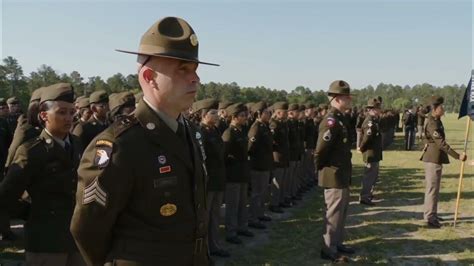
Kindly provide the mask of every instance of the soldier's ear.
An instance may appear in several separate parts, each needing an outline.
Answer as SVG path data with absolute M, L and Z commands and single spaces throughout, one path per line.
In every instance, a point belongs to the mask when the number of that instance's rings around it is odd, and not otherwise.
M 48 120 L 48 112 L 46 111 L 43 111 L 39 112 L 38 116 L 40 121 L 45 122 Z

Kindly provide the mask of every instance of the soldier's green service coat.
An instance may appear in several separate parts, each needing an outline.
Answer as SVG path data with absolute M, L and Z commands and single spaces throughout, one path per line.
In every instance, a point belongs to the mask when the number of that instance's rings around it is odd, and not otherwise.
M 82 148 L 80 141 L 75 136 L 69 135 L 69 139 L 72 150 L 68 152 L 44 130 L 39 136 L 20 145 L 17 150 L 3 182 L 0 186 L 0 208 L 5 210 L 21 197 L 22 193 L 26 190 L 31 197 L 32 203 L 29 216 L 25 226 L 25 248 L 27 252 L 42 252 L 51 253 L 72 252 L 77 250 L 69 230 L 69 226 L 74 208 L 77 182 L 77 174 L 76 170 L 79 164 Z
M 85 151 L 78 171 L 79 177 L 76 208 L 71 224 L 71 231 L 87 263 L 95 265 L 103 265 L 106 261 L 119 260 L 129 260 L 140 265 L 208 265 L 207 232 L 207 217 L 204 158 L 204 147 L 200 145 L 202 136 L 190 122 L 183 119 L 187 129 L 185 140 L 177 135 L 145 101 L 140 101 L 134 114 L 117 121 L 94 139 Z
M 202 123 L 200 125 L 200 130 L 202 134 L 203 143 L 206 156 L 206 165 L 208 176 L 208 191 L 224 191 L 225 187 L 226 180 L 226 176 L 224 156 L 224 143 L 222 139 L 221 134 L 218 129 L 214 126 L 209 126 Z
M 74 129 L 72 133 L 77 136 L 79 137 L 83 144 L 85 146 L 89 145 L 94 137 L 95 137 L 100 133 L 105 130 L 108 126 L 108 124 L 100 121 L 94 115 L 85 123 L 78 123 Z
M 288 126 L 286 121 L 277 119 L 272 119 L 270 122 L 270 129 L 273 135 L 273 155 L 274 163 L 275 167 L 281 168 L 285 168 L 289 166 L 289 157 L 290 151 L 288 135 Z
M 429 162 L 437 164 L 449 164 L 448 154 L 454 158 L 458 160 L 459 155 L 456 151 L 452 149 L 446 141 L 445 137 L 444 127 L 441 119 L 437 118 L 430 114 L 428 116 L 424 131 L 425 145 L 421 159 L 421 160 L 425 162 Z
M 308 149 L 312 150 L 316 147 L 317 133 L 317 128 L 315 124 L 314 119 L 310 118 L 305 118 L 304 128 L 305 130 L 305 135 L 304 133 L 305 139 L 305 148 Z
M 224 132 L 222 136 L 223 142 L 224 140 L 225 153 L 224 155 L 226 163 L 226 174 L 227 182 L 236 182 L 240 183 L 249 181 L 249 171 L 250 171 L 248 159 L 248 137 L 244 130 L 237 127 L 231 124 Z
M 33 126 L 27 122 L 27 118 L 23 115 L 21 115 L 18 120 L 17 127 L 14 134 L 13 139 L 8 150 L 8 156 L 5 165 L 7 168 L 11 163 L 16 151 L 19 146 L 20 145 L 25 142 L 36 137 L 41 133 L 41 128 Z
M 351 182 L 352 166 L 351 159 L 352 155 L 350 149 L 351 144 L 349 140 L 349 134 L 347 128 L 348 127 L 342 113 L 337 108 L 331 108 L 327 115 L 323 119 L 320 124 L 317 145 L 315 151 L 315 162 L 316 166 L 319 171 L 319 176 L 318 180 L 319 186 L 329 188 L 348 188 Z
M 251 169 L 259 171 L 269 171 L 273 169 L 273 137 L 268 124 L 266 124 L 258 120 L 256 120 L 251 127 L 248 134 L 249 143 L 248 145 L 250 160 Z
M 364 121 L 362 125 L 360 148 L 360 150 L 363 154 L 363 161 L 366 163 L 378 162 L 382 160 L 382 138 L 379 124 L 378 119 L 370 115 L 368 115 Z

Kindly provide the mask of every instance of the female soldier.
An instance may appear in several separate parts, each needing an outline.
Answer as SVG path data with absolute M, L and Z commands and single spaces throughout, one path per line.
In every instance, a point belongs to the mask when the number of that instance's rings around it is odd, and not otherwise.
M 226 168 L 226 190 L 225 194 L 226 210 L 225 220 L 226 226 L 226 240 L 231 243 L 236 244 L 241 244 L 242 242 L 238 235 L 253 237 L 253 233 L 248 230 L 247 211 L 246 205 L 247 203 L 247 192 L 249 179 L 248 144 L 248 137 L 243 128 L 247 120 L 247 107 L 239 102 L 230 106 L 226 110 L 231 117 L 231 124 L 224 132 L 222 136 L 224 142 L 225 152 L 224 156 Z
M 444 99 L 443 97 L 433 96 L 431 102 L 432 111 L 430 115 L 428 115 L 427 122 L 424 131 L 425 145 L 421 159 L 424 163 L 425 167 L 425 178 L 426 186 L 424 204 L 424 218 L 427 222 L 428 227 L 435 228 L 440 228 L 442 219 L 437 214 L 437 208 L 439 196 L 440 182 L 442 171 L 442 164 L 449 164 L 448 154 L 454 158 L 464 161 L 467 159 L 466 154 L 459 154 L 450 147 L 446 142 L 444 128 L 440 118 L 444 115 L 444 109 L 443 105 Z
M 221 248 L 218 231 L 219 228 L 220 212 L 225 186 L 225 179 L 224 144 L 217 126 L 218 118 L 217 110 L 218 104 L 214 99 L 206 99 L 193 103 L 193 109 L 194 113 L 198 113 L 202 118 L 200 126 L 205 152 L 205 163 L 208 175 L 207 188 L 207 203 L 209 214 L 209 231 L 208 236 L 209 250 L 211 255 L 222 257 L 229 257 L 230 255 L 227 251 Z
M 68 132 L 72 125 L 75 111 L 73 103 L 73 90 L 69 83 L 61 83 L 45 88 L 41 94 L 39 116 L 44 127 L 39 136 L 20 145 L 17 150 L 3 182 L 0 185 L 0 210 L 6 210 L 26 189 L 32 200 L 30 214 L 25 224 L 25 233 L 26 265 L 85 265 L 77 249 L 69 230 L 70 223 L 75 203 L 75 197 L 77 182 L 77 175 L 76 171 L 82 151 L 79 140 Z

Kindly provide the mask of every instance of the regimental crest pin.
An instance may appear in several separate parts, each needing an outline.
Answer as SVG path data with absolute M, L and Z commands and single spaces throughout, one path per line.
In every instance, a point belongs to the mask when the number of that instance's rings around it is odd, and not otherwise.
M 162 165 L 166 163 L 166 161 L 167 161 L 165 156 L 164 155 L 160 155 L 159 157 L 158 155 L 158 162 Z

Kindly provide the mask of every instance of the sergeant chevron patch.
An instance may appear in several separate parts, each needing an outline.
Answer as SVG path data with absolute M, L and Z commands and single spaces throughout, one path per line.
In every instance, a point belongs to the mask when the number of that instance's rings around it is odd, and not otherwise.
M 100 185 L 98 181 L 98 177 L 93 182 L 84 189 L 83 202 L 84 205 L 89 203 L 96 202 L 104 207 L 106 206 L 107 200 L 107 194 Z

